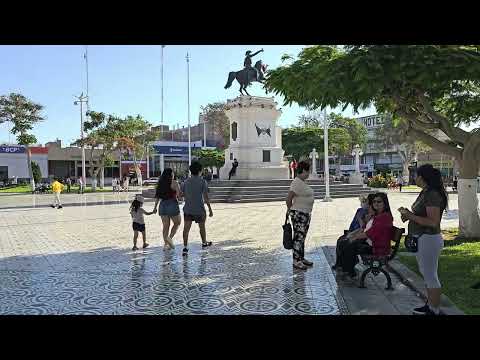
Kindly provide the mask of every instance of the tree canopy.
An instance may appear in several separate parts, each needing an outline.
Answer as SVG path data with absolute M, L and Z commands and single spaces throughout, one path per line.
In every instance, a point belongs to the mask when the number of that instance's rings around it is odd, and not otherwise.
M 343 47 L 333 46 L 311 46 L 303 49 L 296 59 L 286 55 L 281 59 L 285 62 L 277 69 L 271 70 L 264 86 L 267 90 L 283 96 L 286 104 L 296 103 L 311 109 L 330 107 L 334 108 L 352 106 L 355 112 L 374 105 L 379 113 L 391 113 L 394 124 L 404 124 L 406 135 L 456 159 L 460 166 L 460 183 L 471 184 L 477 178 L 480 168 L 480 127 L 469 132 L 462 129 L 460 125 L 474 125 L 480 118 L 480 45 L 356 45 Z M 463 213 L 460 217 L 460 232 L 469 236 L 480 235 L 480 218 L 478 214 L 478 201 L 472 185 L 460 186 L 459 207 Z M 449 139 L 443 140 L 432 131 L 442 131 Z
M 222 137 L 223 141 L 222 147 L 225 148 L 229 146 L 230 142 L 230 129 L 229 122 L 228 118 L 226 114 L 226 104 L 222 102 L 217 102 L 209 104 L 205 106 L 201 106 L 201 116 L 203 116 L 204 121 L 208 122 L 209 125 L 212 126 L 215 134 L 218 134 Z

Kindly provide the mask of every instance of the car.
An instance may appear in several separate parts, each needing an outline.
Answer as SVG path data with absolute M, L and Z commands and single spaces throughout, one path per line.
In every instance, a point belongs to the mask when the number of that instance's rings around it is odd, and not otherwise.
M 156 185 L 158 181 L 158 177 L 150 177 L 152 178 L 146 179 L 144 180 L 143 183 L 144 186 L 149 185 Z

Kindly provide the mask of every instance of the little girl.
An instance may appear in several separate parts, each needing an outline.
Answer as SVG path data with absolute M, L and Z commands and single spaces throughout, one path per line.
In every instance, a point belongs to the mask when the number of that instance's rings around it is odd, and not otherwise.
M 138 250 L 137 245 L 138 232 L 142 232 L 143 244 L 144 249 L 150 245 L 146 241 L 146 233 L 145 228 L 144 215 L 150 215 L 154 213 L 154 211 L 150 212 L 147 212 L 142 208 L 144 200 L 143 196 L 137 195 L 135 199 L 132 203 L 130 209 L 130 215 L 131 213 L 133 223 L 132 226 L 134 232 L 134 236 L 133 241 L 134 245 L 132 249 L 134 251 Z

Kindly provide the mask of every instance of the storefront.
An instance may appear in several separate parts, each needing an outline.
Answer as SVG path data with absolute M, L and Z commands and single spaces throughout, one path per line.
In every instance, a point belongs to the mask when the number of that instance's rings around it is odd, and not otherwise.
M 30 178 L 29 174 L 26 148 L 21 145 L 2 145 L 0 148 L 0 181 L 28 182 Z M 48 148 L 44 147 L 38 147 L 30 146 L 31 160 L 39 166 L 41 173 L 42 179 L 46 180 L 48 177 Z

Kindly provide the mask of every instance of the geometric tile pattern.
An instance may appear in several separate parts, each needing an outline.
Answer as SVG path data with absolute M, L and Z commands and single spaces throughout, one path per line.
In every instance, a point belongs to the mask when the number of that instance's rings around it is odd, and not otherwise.
M 285 315 L 320 314 L 331 315 L 340 314 L 346 310 L 338 296 L 336 285 L 325 258 L 320 249 L 309 256 L 316 266 L 306 272 L 293 271 L 291 257 L 287 251 L 252 246 L 252 242 L 247 239 L 243 241 L 228 241 L 216 243 L 207 250 L 203 250 L 196 244 L 192 244 L 188 258 L 182 258 L 180 246 L 172 252 L 159 247 L 153 247 L 136 253 L 123 249 L 99 249 L 98 253 L 108 253 L 109 264 L 104 262 L 97 252 L 86 252 L 78 265 L 73 261 L 81 255 L 69 256 L 72 262 L 59 266 L 62 270 L 47 271 L 25 270 L 0 270 L 0 314 L 146 314 L 153 315 L 196 314 L 222 314 L 280 314 Z M 48 260 L 55 262 L 52 254 Z

